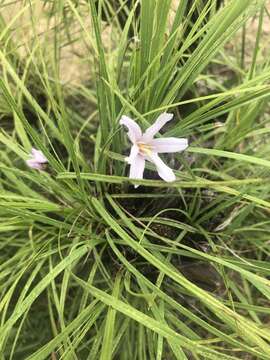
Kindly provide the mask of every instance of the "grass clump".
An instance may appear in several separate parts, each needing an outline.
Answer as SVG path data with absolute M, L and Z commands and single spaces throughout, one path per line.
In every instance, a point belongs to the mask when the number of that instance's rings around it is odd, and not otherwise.
M 0 248 L 0 349 L 1 359 L 193 359 L 270 359 L 269 307 L 270 292 L 269 273 L 269 150 L 269 51 L 264 33 L 269 17 L 268 2 L 248 0 L 219 2 L 214 0 L 194 1 L 151 0 L 131 1 L 60 1 L 55 2 L 43 1 L 1 4 L 0 61 L 1 66 L 0 89 L 0 231 L 1 235 Z M 126 136 L 118 124 L 123 113 L 134 118 L 144 130 L 164 111 L 174 112 L 174 121 L 165 129 L 164 136 L 187 137 L 191 146 L 182 154 L 168 157 L 167 161 L 175 170 L 177 181 L 168 184 L 159 179 L 152 166 L 147 166 L 144 180 L 129 180 L 124 159 L 129 147 Z M 49 161 L 44 171 L 32 170 L 25 165 L 32 147 L 41 150 Z M 12 9 L 15 15 L 11 19 L 4 14 Z

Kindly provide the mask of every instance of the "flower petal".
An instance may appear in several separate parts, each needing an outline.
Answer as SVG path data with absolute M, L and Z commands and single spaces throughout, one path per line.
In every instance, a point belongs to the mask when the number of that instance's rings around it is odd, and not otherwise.
M 176 180 L 175 174 L 174 174 L 173 170 L 166 165 L 161 159 L 158 155 L 157 153 L 153 153 L 149 156 L 149 160 L 154 163 L 157 169 L 157 171 L 160 177 L 167 182 L 172 182 Z
M 121 117 L 120 121 L 120 125 L 123 125 L 127 127 L 128 128 L 128 132 L 127 134 L 132 143 L 134 143 L 142 137 L 142 132 L 139 126 L 135 121 L 124 115 L 124 116 Z
M 147 129 L 143 135 L 142 140 L 143 141 L 147 142 L 151 141 L 156 133 L 158 133 L 161 128 L 169 121 L 173 118 L 173 114 L 169 113 L 162 113 L 157 119 L 154 124 Z
M 42 164 L 38 162 L 34 159 L 30 159 L 25 161 L 30 168 L 37 169 L 41 170 L 42 168 Z
M 153 151 L 159 153 L 170 153 L 177 152 L 185 150 L 188 146 L 188 139 L 182 138 L 176 138 L 173 137 L 169 138 L 163 138 L 153 139 L 150 145 L 153 147 Z
M 43 151 L 38 150 L 34 148 L 32 148 L 31 152 L 33 156 L 35 161 L 39 163 L 44 163 L 48 162 L 47 158 L 46 158 L 42 152 Z
M 132 163 L 139 153 L 139 149 L 137 145 L 135 143 L 131 148 L 130 154 L 129 157 L 126 157 L 125 160 L 127 162 L 130 164 L 132 164 Z
M 145 166 L 145 159 L 143 156 L 139 155 L 137 155 L 133 160 L 133 161 L 130 166 L 130 172 L 129 177 L 133 179 L 143 179 L 143 175 Z M 135 185 L 135 189 L 136 188 L 140 185 Z

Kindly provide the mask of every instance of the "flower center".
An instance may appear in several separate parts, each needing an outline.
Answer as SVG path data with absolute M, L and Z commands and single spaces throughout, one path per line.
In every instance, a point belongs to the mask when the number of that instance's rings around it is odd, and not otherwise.
M 139 150 L 141 154 L 146 155 L 151 155 L 152 151 L 152 149 L 153 149 L 151 145 L 143 143 L 139 143 L 137 144 L 139 149 Z

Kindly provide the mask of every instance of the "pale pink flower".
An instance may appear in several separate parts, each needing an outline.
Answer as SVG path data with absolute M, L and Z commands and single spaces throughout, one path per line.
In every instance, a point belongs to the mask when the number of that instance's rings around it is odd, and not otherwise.
M 160 138 L 154 139 L 154 135 L 157 134 L 164 125 L 173 118 L 173 114 L 167 113 L 162 113 L 157 119 L 153 125 L 151 126 L 143 133 L 138 124 L 133 120 L 126 116 L 122 116 L 120 120 L 120 124 L 126 126 L 128 130 L 127 134 L 132 144 L 130 155 L 125 159 L 130 165 L 130 172 L 129 177 L 133 179 L 142 179 L 145 166 L 145 161 L 147 160 L 155 164 L 158 173 L 161 178 L 167 182 L 173 182 L 176 178 L 173 170 L 166 165 L 158 155 L 160 153 L 169 153 L 180 152 L 186 149 L 188 145 L 188 140 L 184 138 L 176 138 L 172 137 L 166 138 Z M 138 185 L 134 186 L 138 188 Z
M 32 168 L 35 169 L 42 170 L 44 166 L 44 164 L 48 162 L 47 158 L 44 155 L 41 151 L 34 148 L 31 149 L 31 155 L 30 153 L 31 158 L 27 160 L 26 161 L 27 165 Z

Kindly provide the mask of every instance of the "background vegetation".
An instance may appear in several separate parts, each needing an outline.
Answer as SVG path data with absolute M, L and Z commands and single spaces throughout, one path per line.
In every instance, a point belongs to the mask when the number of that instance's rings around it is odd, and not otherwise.
M 72 0 L 0 2 L 0 255 L 0 359 L 7 359 L 103 359 L 229 359 L 270 359 L 269 303 L 270 297 L 269 233 L 270 229 L 269 90 L 269 3 L 261 0 L 234 0 L 221 2 L 214 0 L 131 0 L 76 1 Z M 162 132 L 167 136 L 188 137 L 190 146 L 185 153 L 167 157 L 167 162 L 176 170 L 177 181 L 169 184 L 159 180 L 150 163 L 143 181 L 128 180 L 124 158 L 129 149 L 126 133 L 118 126 L 121 114 L 130 115 L 145 129 L 164 111 L 174 112 L 174 121 Z M 30 170 L 25 163 L 32 146 L 43 151 L 49 162 L 44 171 Z

